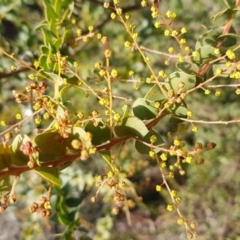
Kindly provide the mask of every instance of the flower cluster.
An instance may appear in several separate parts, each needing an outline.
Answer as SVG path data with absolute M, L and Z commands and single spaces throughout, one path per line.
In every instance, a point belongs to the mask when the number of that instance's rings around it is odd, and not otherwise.
M 35 212 L 39 214 L 40 214 L 41 217 L 50 217 L 52 213 L 51 208 L 52 208 L 51 205 L 50 201 L 48 197 L 43 196 L 42 198 L 41 196 L 40 203 L 38 203 L 34 202 L 29 208 L 29 212 L 31 213 L 35 213 Z

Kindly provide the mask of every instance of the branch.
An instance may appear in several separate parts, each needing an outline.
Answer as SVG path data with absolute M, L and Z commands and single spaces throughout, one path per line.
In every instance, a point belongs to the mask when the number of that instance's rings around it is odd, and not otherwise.
M 206 87 L 211 88 L 220 88 L 225 87 L 223 88 L 228 87 L 233 87 L 237 88 L 240 87 L 240 84 L 220 84 L 216 85 L 209 85 Z
M 57 167 L 74 161 L 79 158 L 80 155 L 78 151 L 77 153 L 71 155 L 63 156 L 63 158 L 61 159 L 56 160 L 47 162 L 41 163 L 41 166 L 46 166 Z M 123 136 L 125 137 L 115 138 L 113 139 L 109 142 L 108 143 L 97 146 L 96 145 L 97 151 L 112 149 L 111 148 L 115 145 L 121 143 L 123 143 L 132 138 L 134 137 L 132 136 Z M 21 167 L 17 167 L 11 166 L 10 165 L 9 170 L 0 172 L 0 178 L 11 175 L 19 175 L 24 172 L 31 170 L 34 170 L 34 168 L 30 168 L 27 166 Z M 166 114 L 164 114 L 157 117 L 150 122 L 146 125 L 148 129 L 150 129 L 158 123 Z M 37 167 L 38 167 L 38 165 L 34 166 Z
M 193 120 L 185 118 L 178 117 L 176 116 L 171 116 L 177 119 L 182 120 L 186 122 L 194 123 L 205 124 L 216 124 L 227 125 L 233 123 L 240 123 L 240 119 L 225 121 L 220 120 L 216 121 L 199 120 Z
M 144 51 L 157 54 L 165 56 L 171 58 L 179 58 L 179 55 L 168 54 L 168 53 L 163 52 L 155 50 L 150 49 L 143 46 L 140 46 L 140 50 L 141 49 Z
M 6 78 L 12 77 L 17 75 L 23 72 L 29 71 L 32 70 L 28 68 L 30 67 L 25 67 L 23 68 L 22 68 L 18 70 L 12 71 L 8 73 L 0 73 L 0 80 Z

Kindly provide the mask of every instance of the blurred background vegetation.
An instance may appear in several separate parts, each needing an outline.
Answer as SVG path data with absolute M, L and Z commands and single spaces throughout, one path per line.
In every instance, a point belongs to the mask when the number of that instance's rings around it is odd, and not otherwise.
M 182 226 L 177 225 L 177 215 L 175 211 L 169 213 L 165 207 L 170 200 L 167 192 L 157 193 L 155 189 L 156 184 L 162 183 L 158 169 L 153 161 L 132 151 L 131 145 L 127 145 L 120 155 L 121 161 L 121 168 L 128 187 L 128 205 L 130 209 L 131 227 L 127 224 L 129 220 L 124 209 L 116 216 L 111 213 L 113 208 L 112 193 L 109 189 L 103 187 L 96 202 L 92 204 L 91 199 L 97 191 L 95 177 L 108 171 L 108 167 L 99 155 L 86 162 L 77 162 L 62 172 L 63 189 L 54 189 L 52 201 L 57 212 L 57 193 L 62 195 L 67 202 L 69 209 L 78 212 L 81 226 L 76 233 L 77 238 L 84 234 L 85 229 L 89 230 L 87 235 L 95 239 L 130 240 L 151 239 L 155 240 L 170 239 L 186 239 L 186 235 Z M 185 176 L 178 176 L 169 183 L 183 199 L 180 208 L 187 219 L 196 223 L 199 236 L 199 240 L 211 239 L 226 240 L 240 239 L 240 173 L 240 161 L 239 157 L 240 133 L 238 124 L 226 125 L 219 125 L 201 124 L 197 133 L 193 135 L 189 129 L 184 138 L 191 148 L 196 142 L 200 142 L 204 145 L 208 142 L 216 142 L 217 146 L 214 150 L 206 152 L 203 156 L 205 160 L 203 165 L 193 164 L 187 167 Z M 1 0 L 0 7 L 0 45 L 7 51 L 14 54 L 31 65 L 40 56 L 40 48 L 43 43 L 41 31 L 38 27 L 44 18 L 43 4 L 41 0 Z M 18 194 L 16 204 L 0 215 L 0 239 L 33 239 L 37 240 L 50 239 L 58 239 L 56 235 L 64 229 L 54 213 L 50 220 L 28 213 L 27 207 L 33 202 L 38 200 L 46 192 L 45 183 L 33 173 L 27 173 L 22 176 L 17 188 Z M 118 69 L 121 75 L 127 77 L 130 70 L 134 70 L 136 78 L 146 78 L 149 74 L 143 63 L 139 54 L 124 49 L 123 44 L 129 37 L 121 24 L 110 20 L 111 11 L 103 8 L 101 1 L 95 0 L 75 0 L 72 18 L 67 24 L 73 24 L 73 35 L 80 27 L 85 33 L 90 25 L 109 38 L 109 45 L 113 52 L 112 66 Z M 204 31 L 204 25 L 211 26 L 211 17 L 225 8 L 224 0 L 177 0 L 164 0 L 159 4 L 163 13 L 169 10 L 176 12 L 178 16 L 175 26 L 188 28 L 187 39 L 190 46 L 194 47 L 196 40 Z M 13 89 L 23 89 L 29 82 L 27 69 L 17 68 L 17 72 L 10 71 L 14 62 L 0 53 L 0 120 L 4 119 L 9 123 L 14 123 L 15 114 L 20 112 L 25 116 L 32 113 L 31 106 L 16 104 L 15 99 L 12 94 Z M 234 90 L 229 88 L 222 91 L 221 97 L 216 97 L 212 95 L 205 97 L 204 92 L 196 92 L 191 95 L 191 100 L 188 106 L 194 113 L 194 119 L 207 120 L 228 120 L 240 118 L 240 101 Z M 154 27 L 149 8 L 142 8 L 139 0 L 121 1 L 124 9 L 131 13 L 135 23 L 141 45 L 152 50 L 166 52 L 169 46 L 175 45 L 174 41 L 165 38 Z M 98 41 L 93 40 L 86 43 L 80 42 L 74 45 L 67 41 L 62 50 L 62 54 L 80 61 L 80 75 L 84 78 L 97 76 L 93 73 L 94 63 L 103 60 L 103 49 Z M 82 93 L 74 92 L 69 92 L 69 97 L 73 100 L 76 107 L 87 115 L 96 108 L 96 99 L 86 98 Z M 133 96 L 143 96 L 150 87 L 143 85 L 138 91 L 134 91 L 134 83 L 115 84 L 114 94 L 129 98 L 129 105 Z M 164 64 L 165 56 L 156 54 L 148 53 L 152 58 L 153 65 L 156 72 L 162 69 L 169 73 L 175 69 L 173 61 L 167 68 Z M 23 127 L 23 131 L 28 134 L 34 134 L 36 127 L 31 119 Z M 170 130 L 163 120 L 158 128 L 162 133 L 166 133 Z M 240 15 L 235 20 L 235 30 L 239 33 Z M 125 100 L 119 102 L 120 108 Z M 74 200 L 81 205 L 74 204 Z M 43 122 L 42 127 L 48 124 Z

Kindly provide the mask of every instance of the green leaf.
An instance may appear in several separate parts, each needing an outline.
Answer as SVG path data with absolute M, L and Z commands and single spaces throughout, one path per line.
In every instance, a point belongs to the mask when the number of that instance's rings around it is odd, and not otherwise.
M 62 138 L 58 132 L 53 130 L 48 130 L 48 131 L 38 134 L 34 139 L 35 144 L 40 148 L 39 155 L 39 162 L 46 162 L 51 161 L 58 160 L 64 157 L 66 152 L 66 147 Z
M 71 9 L 67 9 L 61 16 L 61 21 L 60 19 L 59 24 L 63 23 L 65 19 L 66 19 L 71 16 L 72 12 Z M 57 1 L 58 3 L 60 2 L 58 1 Z
M 69 100 L 68 99 L 66 96 L 67 89 L 68 91 L 71 87 L 72 89 L 72 85 L 67 85 L 65 86 L 60 90 L 59 97 L 61 100 L 61 102 L 65 102 Z
M 58 213 L 58 217 L 59 221 L 61 224 L 66 226 L 70 224 L 71 223 L 68 219 L 65 213 Z
M 49 25 L 49 27 L 51 31 L 54 35 L 55 38 L 59 37 L 58 36 L 57 26 L 56 21 L 55 19 L 51 19 Z M 55 49 L 56 51 L 58 50 L 56 49 Z
M 64 101 L 66 102 L 61 102 L 62 106 L 63 106 L 67 109 L 72 112 L 76 112 L 76 108 L 74 107 L 73 103 L 69 101 Z
M 45 47 L 48 48 L 47 46 L 51 45 L 52 44 L 52 40 L 54 36 L 49 30 L 42 28 L 41 29 L 41 30 L 43 37 Z
M 229 80 L 232 80 L 229 77 L 229 74 L 231 74 L 232 70 L 231 68 L 226 67 L 226 64 L 222 62 L 222 63 L 221 62 L 213 64 L 212 69 L 212 75 L 216 75 L 217 69 L 219 69 L 219 68 L 223 70 L 223 73 L 217 76 L 218 77 L 214 79 L 219 79 L 219 80 L 223 78 L 229 78 Z M 212 77 L 211 74 L 210 77 Z
M 42 177 L 48 181 L 54 184 L 54 185 L 61 186 L 61 182 L 59 177 L 59 173 L 57 168 L 51 167 L 39 166 L 41 167 L 38 167 L 34 168 L 34 172 L 35 171 Z
M 164 146 L 165 144 L 165 143 L 161 136 L 153 130 L 150 130 L 147 135 L 143 138 L 138 139 L 146 143 L 151 144 L 150 139 L 151 136 L 154 135 L 157 137 L 157 141 L 152 145 L 157 146 Z M 141 142 L 137 140 L 136 139 L 135 146 L 136 150 L 140 153 L 143 154 L 149 154 L 149 152 L 151 149 L 150 147 Z M 161 150 L 157 149 L 152 149 L 156 152 L 154 153 L 157 153 Z
M 59 50 L 61 47 L 64 41 L 64 38 L 60 37 L 62 38 L 60 38 L 53 40 L 53 45 L 55 50 L 58 51 L 59 51 Z
M 53 69 L 53 68 L 55 64 L 53 61 L 49 61 L 50 59 L 54 59 L 53 58 L 52 48 L 50 47 L 45 47 L 44 46 L 43 51 L 47 52 L 47 54 L 43 54 L 41 55 L 39 60 L 41 68 L 45 69 L 43 70 L 46 70 L 41 72 L 41 74 L 44 74 L 42 75 L 47 76 L 46 72 L 45 71 L 49 70 L 49 69 Z
M 76 239 L 72 231 L 65 230 L 67 231 L 64 232 L 63 239 L 70 240 L 76 240 Z
M 91 133 L 93 137 L 92 140 L 92 144 L 94 145 L 98 145 L 103 143 L 109 140 L 110 140 L 110 128 L 104 124 L 103 123 L 101 119 L 95 119 L 95 123 L 96 122 L 99 124 L 96 126 L 94 126 L 94 123 L 90 121 L 87 124 L 85 128 L 85 131 Z
M 74 85 L 79 86 L 79 79 L 77 77 L 73 76 L 74 77 L 66 78 L 66 83 Z
M 224 35 L 222 35 L 223 31 L 224 31 L 224 27 L 216 27 L 212 29 L 203 34 L 198 38 L 195 48 L 197 50 L 204 46 L 209 46 L 216 47 L 220 40 L 224 40 L 223 41 L 221 45 L 222 47 L 226 47 L 235 45 L 235 43 L 237 36 L 236 32 L 233 27 L 231 27 L 228 34 Z M 229 37 L 229 41 L 228 39 Z
M 0 170 L 1 170 L 5 169 L 11 165 L 10 152 L 11 151 L 9 146 L 7 145 L 3 145 L 1 142 L 0 145 Z
M 144 98 L 151 101 L 158 101 L 164 99 L 165 99 L 165 98 L 158 85 L 159 84 L 154 84 L 152 88 L 148 91 Z
M 58 194 L 57 201 L 55 206 L 57 213 L 63 213 L 66 217 L 69 212 L 65 203 L 65 196 L 67 193 L 67 191 L 60 191 Z M 55 186 L 55 188 L 58 188 L 58 186 Z M 62 188 L 61 190 L 63 190 Z
M 183 72 L 177 71 L 172 73 L 171 73 L 166 80 L 166 84 L 164 86 L 167 90 L 172 89 L 175 95 L 176 94 L 179 92 L 179 84 L 182 83 L 185 85 L 181 88 L 181 92 L 185 92 L 188 90 L 193 88 L 196 84 L 196 77 L 195 75 L 191 75 Z
M 84 138 L 85 138 L 86 132 L 85 130 L 79 127 L 74 127 L 68 131 L 69 136 L 65 143 L 68 149 L 74 150 L 76 151 L 76 149 L 74 149 L 72 145 L 72 141 L 76 139 L 82 141 L 84 141 L 85 146 L 87 149 L 92 146 L 92 144 L 91 140 L 86 141 Z
M 176 67 L 180 70 L 188 74 L 193 74 L 193 75 L 197 73 L 199 69 L 199 67 L 195 64 L 191 64 L 188 62 L 177 62 Z
M 65 202 L 68 207 L 77 207 L 81 202 L 80 198 L 76 198 L 72 197 L 71 198 L 67 198 Z
M 54 46 L 56 51 L 58 51 L 62 46 L 64 42 L 67 37 L 68 36 L 72 33 L 71 32 L 70 30 L 66 30 L 65 32 L 65 29 L 63 35 L 59 38 L 54 40 L 53 42 L 53 46 Z
M 235 46 L 237 43 L 237 38 L 239 38 L 239 35 L 238 35 L 234 33 L 228 33 L 230 34 L 220 35 L 218 38 L 219 41 L 222 41 L 221 47 L 228 48 Z
M 44 10 L 46 18 L 49 24 L 52 20 L 56 21 L 57 15 L 54 9 L 53 9 L 51 1 L 47 0 L 43 0 L 44 6 Z
M 78 96 L 79 101 L 84 100 L 81 98 L 84 98 L 85 92 L 81 89 L 79 88 L 75 88 L 74 85 L 68 84 L 67 85 L 63 87 L 60 91 L 59 95 L 60 99 L 64 106 L 64 103 L 69 102 L 69 101 L 73 96 L 73 94 Z M 74 110 L 75 108 L 77 106 L 74 106 Z
M 44 54 L 42 55 L 41 56 L 39 60 L 40 67 L 45 70 L 49 69 L 48 68 L 47 62 L 48 60 L 48 56 Z
M 176 132 L 178 130 L 179 124 L 180 124 L 184 121 L 173 117 L 171 117 L 168 122 L 167 127 L 168 125 L 168 131 L 172 132 Z
M 69 5 L 74 3 L 73 2 L 72 0 L 66 0 L 62 1 L 56 0 L 52 0 L 52 1 L 54 5 L 54 9 L 56 13 L 58 16 L 59 17 L 63 17 L 65 20 L 66 16 L 65 15 L 69 16 L 70 17 L 71 10 Z M 66 9 L 64 8 L 69 8 L 63 13 L 62 14 L 62 10 Z
M 222 34 L 223 30 L 223 27 L 218 27 L 214 28 L 201 35 L 198 39 L 196 43 L 195 50 L 199 49 L 204 46 L 209 46 L 216 47 L 217 45 L 218 40 L 216 39 Z
M 79 213 L 75 209 L 73 210 L 72 211 L 68 213 L 67 217 L 70 222 L 71 222 L 68 227 L 68 228 L 72 228 L 74 231 L 75 225 L 79 223 L 80 222 L 76 221 L 76 219 Z M 78 201 L 79 203 L 79 198 Z
M 155 118 L 159 111 L 154 105 L 155 103 L 154 101 L 150 101 L 146 99 L 142 98 L 138 98 L 133 104 L 133 107 L 132 105 L 134 116 L 135 116 L 142 120 L 147 120 Z
M 11 146 L 12 146 L 12 149 L 14 153 L 18 153 L 18 151 L 21 151 L 19 149 L 21 145 L 27 142 L 31 142 L 31 140 L 27 135 L 23 134 L 18 134 L 14 139 Z
M 123 117 L 126 117 L 130 115 L 129 111 L 129 107 L 127 105 L 123 105 L 122 109 L 123 111 Z
M 84 138 L 86 134 L 86 132 L 83 128 L 79 127 L 73 127 L 69 133 L 71 137 L 74 137 L 79 139 L 84 140 Z
M 99 151 L 99 152 L 106 162 L 111 166 L 111 155 L 110 151 L 104 150 L 103 151 Z
M 62 108 L 64 107 L 62 107 L 59 105 L 58 104 L 57 111 L 57 116 L 58 118 L 62 118 L 62 120 L 65 116 L 65 110 Z
M 115 133 L 120 137 L 127 136 L 131 136 L 144 137 L 148 132 L 148 130 L 144 123 L 138 118 L 137 117 L 129 116 L 131 117 L 126 117 L 122 119 L 122 120 L 119 124 L 115 126 Z
M 53 0 L 54 8 L 55 11 L 58 16 L 61 16 L 61 13 L 63 1 L 55 0 Z
M 50 47 L 48 47 L 44 45 L 40 47 L 41 49 L 42 54 L 47 55 L 50 53 L 48 52 L 52 50 L 48 48 Z
M 185 103 L 180 103 L 182 104 L 175 104 L 169 109 L 167 111 L 179 117 L 183 117 L 183 118 L 187 117 L 187 112 L 188 110 Z
M 211 61 L 217 58 L 216 54 L 214 53 L 216 49 L 217 48 L 215 48 L 211 46 L 204 46 L 199 49 L 197 49 L 198 53 L 199 53 L 198 56 L 194 57 L 194 61 L 198 63 L 203 64 Z
M 222 11 L 217 13 L 216 15 L 212 17 L 213 23 L 219 26 L 220 26 L 224 25 L 227 21 L 228 20 L 235 16 L 235 15 L 237 11 L 238 10 L 229 9 L 231 8 L 226 8 L 226 9 Z
M 59 85 L 59 86 L 62 85 L 63 81 L 61 76 L 57 74 L 48 72 L 44 72 L 53 80 L 55 80 L 53 81 Z
M 70 180 L 71 180 L 69 176 L 63 175 L 61 175 L 61 179 L 62 183 L 61 189 L 60 187 L 56 187 L 55 185 L 56 192 L 57 190 L 57 195 L 60 196 L 65 196 L 69 194 L 71 190 L 71 185 Z M 57 207 L 56 209 L 58 210 Z
M 11 176 L 4 176 L 6 177 L 1 177 L 0 180 L 0 197 L 1 197 L 7 194 L 11 191 L 12 186 L 11 181 L 13 178 L 13 176 L 9 177 Z
M 14 139 L 11 146 L 11 164 L 18 166 L 22 166 L 27 165 L 28 160 L 29 162 L 29 157 L 23 153 L 20 149 L 20 146 L 27 142 L 31 142 L 31 139 L 26 135 L 22 134 L 18 134 Z
M 224 1 L 228 8 L 233 9 L 234 9 L 236 4 L 236 0 L 224 0 Z

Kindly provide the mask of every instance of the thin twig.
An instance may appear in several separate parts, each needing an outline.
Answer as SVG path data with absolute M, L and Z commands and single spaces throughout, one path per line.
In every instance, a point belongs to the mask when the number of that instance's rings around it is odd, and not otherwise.
M 209 88 L 215 88 L 230 87 L 240 87 L 240 84 L 220 84 L 216 85 L 212 85 L 206 86 Z
M 28 68 L 30 67 L 25 67 L 14 71 L 13 71 L 6 73 L 0 73 L 0 80 L 6 78 L 12 77 L 17 75 L 23 72 L 30 71 L 32 70 Z
M 240 119 L 225 121 L 220 120 L 216 121 L 202 120 L 195 120 L 184 118 L 179 117 L 175 116 L 171 116 L 177 119 L 192 123 L 207 124 L 217 124 L 226 125 L 234 123 L 240 123 Z
M 142 51 L 147 51 L 148 52 L 157 54 L 169 57 L 170 58 L 179 58 L 179 55 L 168 54 L 168 53 L 163 52 L 155 50 L 150 49 L 143 46 L 140 46 L 140 49 L 144 50 Z

